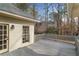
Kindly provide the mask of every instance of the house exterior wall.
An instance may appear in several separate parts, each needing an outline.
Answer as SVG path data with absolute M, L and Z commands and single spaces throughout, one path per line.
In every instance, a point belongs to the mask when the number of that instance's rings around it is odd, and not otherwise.
M 32 22 L 21 20 L 17 19 L 4 16 L 1 16 L 0 14 L 0 23 L 7 24 L 9 24 L 9 51 L 12 51 L 18 48 L 26 46 L 31 44 L 34 43 L 34 23 Z M 29 29 L 30 37 L 30 42 L 24 43 L 23 45 L 22 40 L 22 26 L 24 25 L 29 26 L 30 31 Z M 11 29 L 11 26 L 14 25 L 14 29 Z
M 69 3 L 68 6 L 68 12 L 70 17 L 74 18 L 75 17 L 79 17 L 79 4 L 77 3 Z
M 74 31 L 74 35 L 75 34 L 79 33 L 79 5 L 78 3 L 68 3 L 68 11 L 69 17 L 70 17 L 72 21 L 74 26 L 73 26 L 75 30 L 72 31 L 72 34 Z M 78 17 L 77 19 L 74 18 Z M 77 24 L 77 25 L 76 26 L 76 24 Z
M 75 17 L 79 17 L 79 4 L 73 4 L 72 15 L 73 19 Z
M 47 31 L 47 27 L 45 22 L 39 22 L 41 23 L 37 23 L 35 26 L 35 33 L 45 33 Z

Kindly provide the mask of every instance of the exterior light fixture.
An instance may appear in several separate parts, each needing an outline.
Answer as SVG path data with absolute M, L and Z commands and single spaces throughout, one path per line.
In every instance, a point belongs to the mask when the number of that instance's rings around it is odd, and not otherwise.
M 11 25 L 11 29 L 14 29 L 16 27 L 13 25 Z

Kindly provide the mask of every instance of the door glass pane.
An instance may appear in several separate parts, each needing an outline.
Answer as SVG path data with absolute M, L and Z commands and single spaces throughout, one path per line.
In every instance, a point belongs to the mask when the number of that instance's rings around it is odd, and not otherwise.
M 7 31 L 4 31 L 4 34 L 7 34 Z
M 4 44 L 8 43 L 7 42 L 7 40 L 4 40 Z
M 2 26 L 0 24 L 0 29 L 2 29 Z
M 6 49 L 7 47 L 7 25 L 0 25 L 0 50 Z
M 2 40 L 2 36 L 0 36 L 0 42 Z
M 2 31 L 0 31 L 0 35 L 2 35 Z
M 0 46 L 0 50 L 2 50 L 2 46 Z
M 8 27 L 4 26 L 4 30 L 8 29 L 6 28 Z
M 4 37 L 5 41 L 7 38 L 7 36 L 5 34 Z
M 0 41 L 0 45 L 2 45 L 2 41 Z

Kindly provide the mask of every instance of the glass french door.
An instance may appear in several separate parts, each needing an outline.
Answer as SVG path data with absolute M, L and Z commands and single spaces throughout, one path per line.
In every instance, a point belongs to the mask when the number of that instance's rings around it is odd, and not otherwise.
M 0 53 L 2 53 L 8 51 L 8 25 L 6 24 L 0 24 Z

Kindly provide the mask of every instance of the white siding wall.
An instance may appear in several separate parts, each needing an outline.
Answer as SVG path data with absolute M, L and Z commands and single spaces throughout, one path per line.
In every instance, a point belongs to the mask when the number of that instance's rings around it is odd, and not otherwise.
M 20 47 L 21 47 L 22 41 L 22 26 L 17 24 L 11 24 L 9 26 L 9 31 L 10 29 L 9 33 L 9 51 L 15 50 L 16 49 Z M 11 26 L 12 25 L 16 26 L 15 27 L 15 29 L 11 30 L 10 28 Z
M 5 17 L 1 17 L 0 15 L 0 23 L 9 24 L 9 51 L 12 51 L 18 48 L 26 46 L 31 44 L 34 43 L 34 23 L 26 21 L 19 20 Z M 30 33 L 30 42 L 28 42 L 24 44 L 22 42 L 22 26 L 25 25 L 29 26 L 30 30 L 29 29 Z M 14 25 L 15 28 L 13 29 L 11 29 L 11 25 Z
M 11 26 L 12 25 L 16 26 L 14 27 L 16 28 L 12 30 L 10 29 L 9 34 L 10 32 L 9 37 L 10 40 L 9 41 L 9 46 L 10 50 L 9 51 L 15 50 L 15 49 L 29 45 L 33 43 L 34 41 L 34 26 L 32 25 L 26 24 L 24 25 L 29 26 L 30 31 L 29 29 L 30 37 L 30 42 L 24 43 L 22 43 L 22 27 L 24 24 L 23 25 L 21 24 L 22 25 L 18 24 L 10 24 L 10 28 Z

